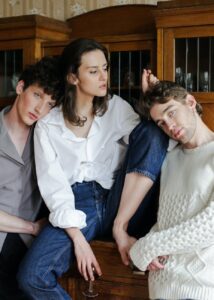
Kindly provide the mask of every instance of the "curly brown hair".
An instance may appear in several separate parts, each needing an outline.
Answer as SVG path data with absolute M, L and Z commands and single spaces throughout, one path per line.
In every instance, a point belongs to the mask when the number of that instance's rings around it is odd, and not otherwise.
M 184 88 L 180 86 L 176 83 L 171 81 L 158 81 L 152 88 L 144 94 L 140 102 L 139 103 L 137 110 L 140 115 L 145 118 L 150 118 L 150 111 L 153 106 L 153 105 L 157 103 L 162 104 L 166 103 L 172 99 L 173 99 L 179 102 L 184 103 L 186 98 L 188 94 L 188 91 Z M 196 105 L 196 109 L 199 115 L 203 114 L 202 113 L 202 108 L 201 106 L 198 102 Z

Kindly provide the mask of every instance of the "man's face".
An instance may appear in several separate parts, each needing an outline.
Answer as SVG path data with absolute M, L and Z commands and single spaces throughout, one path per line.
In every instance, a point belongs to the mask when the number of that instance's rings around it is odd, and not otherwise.
M 196 129 L 196 115 L 197 113 L 195 109 L 196 103 L 195 99 L 190 95 L 188 95 L 184 103 L 179 102 L 172 99 L 166 103 L 162 104 L 157 103 L 150 109 L 150 114 L 152 118 L 163 131 L 173 139 L 185 145 L 186 144 L 190 143 L 194 136 Z
M 24 81 L 20 81 L 17 86 L 16 91 L 18 95 L 15 104 L 17 107 L 17 111 L 19 119 L 25 124 L 25 125 L 30 126 L 38 120 L 47 114 L 54 105 L 55 105 L 56 101 L 52 100 L 50 95 L 45 94 L 43 88 L 42 88 L 37 85 L 32 85 L 27 88 L 23 90 L 24 85 Z

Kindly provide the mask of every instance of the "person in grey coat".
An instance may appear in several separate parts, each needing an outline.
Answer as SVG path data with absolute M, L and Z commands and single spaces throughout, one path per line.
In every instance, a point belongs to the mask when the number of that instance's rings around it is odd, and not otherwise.
M 16 279 L 16 275 L 18 268 L 20 262 L 32 240 L 32 236 L 37 236 L 46 221 L 42 218 L 38 219 L 42 201 L 37 183 L 34 161 L 33 139 L 34 123 L 39 119 L 46 115 L 55 104 L 55 100 L 59 95 L 59 84 L 57 64 L 55 58 L 45 57 L 37 63 L 26 68 L 21 75 L 16 87 L 16 92 L 17 96 L 13 105 L 5 108 L 0 113 L 0 214 L 0 300 L 13 299 L 28 299 L 19 291 Z

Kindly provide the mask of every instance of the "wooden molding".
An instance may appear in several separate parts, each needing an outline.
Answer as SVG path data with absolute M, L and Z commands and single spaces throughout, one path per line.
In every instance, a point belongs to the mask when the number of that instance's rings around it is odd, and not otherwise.
M 155 33 L 155 26 L 154 17 L 152 12 L 155 6 L 149 5 L 123 5 L 119 6 L 108 7 L 96 10 L 74 17 L 67 19 L 67 22 L 72 30 L 71 36 L 72 38 L 79 37 L 92 37 L 105 35 L 117 35 L 142 34 Z
M 6 40 L 17 39 L 15 40 L 21 39 L 36 38 L 52 40 L 61 40 L 68 39 L 70 35 L 71 30 L 66 22 L 61 21 L 46 17 L 37 15 L 26 15 L 24 16 L 10 17 L 4 18 L 0 18 L 0 40 Z

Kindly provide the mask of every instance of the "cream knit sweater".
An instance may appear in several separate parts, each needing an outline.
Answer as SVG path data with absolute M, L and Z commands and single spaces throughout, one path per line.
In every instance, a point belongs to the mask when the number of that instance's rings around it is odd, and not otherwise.
M 172 150 L 167 156 L 162 168 L 161 187 L 158 217 L 158 221 L 150 233 L 136 242 L 130 251 L 131 258 L 136 266 L 141 270 L 145 270 L 150 262 L 155 258 L 162 255 L 170 255 L 163 270 L 155 271 L 151 271 L 149 275 L 149 290 L 151 299 L 179 299 L 214 300 L 214 141 L 194 149 L 183 149 L 179 146 Z

